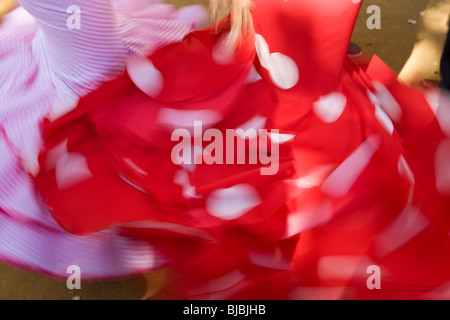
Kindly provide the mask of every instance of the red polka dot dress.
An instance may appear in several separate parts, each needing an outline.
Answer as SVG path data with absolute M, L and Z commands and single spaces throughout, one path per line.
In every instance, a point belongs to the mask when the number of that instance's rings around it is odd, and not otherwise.
M 364 68 L 348 58 L 346 52 L 360 5 L 359 1 L 255 0 L 253 11 L 255 32 L 245 36 L 235 53 L 225 49 L 223 41 L 229 30 L 229 21 L 187 35 L 182 42 L 165 47 L 150 56 L 129 61 L 126 73 L 81 100 L 77 108 L 58 120 L 44 123 L 45 150 L 40 155 L 41 170 L 36 179 L 37 186 L 57 222 L 69 232 L 82 235 L 117 226 L 132 237 L 147 241 L 167 256 L 167 264 L 179 275 L 167 297 L 223 299 L 432 299 L 449 298 L 449 220 L 450 168 L 446 159 L 450 152 L 447 98 L 434 90 L 423 95 L 398 82 L 394 73 L 375 56 Z

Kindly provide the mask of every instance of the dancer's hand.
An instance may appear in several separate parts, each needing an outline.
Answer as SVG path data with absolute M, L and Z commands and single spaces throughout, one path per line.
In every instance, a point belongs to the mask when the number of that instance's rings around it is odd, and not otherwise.
M 21 164 L 24 170 L 28 173 L 35 177 L 39 174 L 40 168 L 38 159 L 39 155 L 39 148 L 34 146 L 23 147 L 21 154 Z

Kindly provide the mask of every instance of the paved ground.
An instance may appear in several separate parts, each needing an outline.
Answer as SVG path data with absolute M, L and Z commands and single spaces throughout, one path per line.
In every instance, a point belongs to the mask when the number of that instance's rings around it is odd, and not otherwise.
M 365 0 L 363 7 L 358 19 L 353 39 L 366 51 L 378 54 L 399 76 L 404 82 L 413 82 L 421 78 L 439 79 L 439 60 L 447 28 L 447 20 L 450 10 L 450 0 Z M 96 283 L 83 283 L 81 290 L 68 291 L 65 281 L 56 280 L 43 275 L 31 274 L 0 264 L 0 300 L 9 299 L 54 299 L 63 300 L 76 298 L 87 299 L 139 299 L 143 296 L 144 290 L 142 277 L 114 282 Z M 381 10 L 381 30 L 368 30 L 366 22 L 370 15 L 365 12 L 369 5 L 378 5 Z M 155 291 L 164 282 L 165 272 L 163 271 L 147 276 L 151 285 L 150 290 Z M 171 0 L 170 2 L 180 5 L 196 3 L 206 3 L 206 0 Z M 8 0 L 0 0 L 0 13 L 2 8 L 2 4 Z

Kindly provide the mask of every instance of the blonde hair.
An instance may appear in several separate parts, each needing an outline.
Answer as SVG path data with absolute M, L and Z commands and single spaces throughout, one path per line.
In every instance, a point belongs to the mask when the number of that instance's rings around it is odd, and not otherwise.
M 212 16 L 214 21 L 218 21 L 224 17 L 229 14 L 231 15 L 231 29 L 227 41 L 230 44 L 235 44 L 238 42 L 242 35 L 252 30 L 253 24 L 251 13 L 252 7 L 252 0 L 210 0 L 210 8 Z

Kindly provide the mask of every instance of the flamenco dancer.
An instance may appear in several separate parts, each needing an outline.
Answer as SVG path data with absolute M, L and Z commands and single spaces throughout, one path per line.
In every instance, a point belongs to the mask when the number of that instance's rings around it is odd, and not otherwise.
M 68 265 L 79 265 L 87 279 L 101 279 L 139 273 L 159 264 L 160 257 L 156 251 L 146 243 L 125 237 L 117 230 L 112 229 L 83 237 L 77 237 L 64 231 L 52 218 L 46 205 L 42 204 L 36 195 L 30 173 L 35 173 L 38 168 L 37 157 L 41 140 L 39 125 L 44 117 L 55 117 L 75 106 L 80 98 L 104 83 L 123 73 L 126 59 L 133 56 L 147 55 L 162 46 L 179 41 L 207 18 L 207 12 L 201 6 L 192 6 L 176 11 L 174 7 L 157 1 L 53 0 L 20 0 L 21 6 L 3 17 L 0 32 L 0 260 L 18 266 L 66 278 Z M 73 29 L 69 17 L 78 11 L 81 24 Z
M 165 256 L 175 275 L 159 298 L 217 299 L 449 299 L 449 259 L 450 129 L 448 121 L 449 103 L 438 91 L 417 92 L 398 82 L 394 73 L 376 56 L 363 68 L 347 57 L 348 45 L 361 2 L 352 0 L 293 1 L 275 0 L 236 1 L 212 1 L 213 12 L 222 13 L 231 4 L 231 16 L 206 29 L 189 34 L 181 42 L 166 46 L 148 56 L 129 60 L 125 73 L 80 100 L 76 108 L 58 119 L 43 124 L 45 147 L 39 158 L 40 171 L 35 181 L 55 220 L 67 231 L 85 237 L 104 230 L 117 230 L 150 244 Z M 236 134 L 221 147 L 230 131 Z

